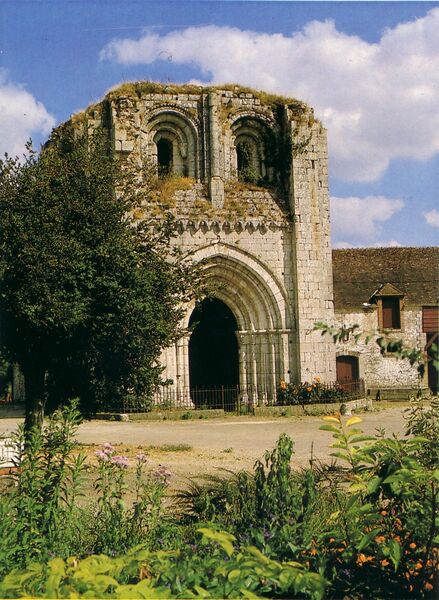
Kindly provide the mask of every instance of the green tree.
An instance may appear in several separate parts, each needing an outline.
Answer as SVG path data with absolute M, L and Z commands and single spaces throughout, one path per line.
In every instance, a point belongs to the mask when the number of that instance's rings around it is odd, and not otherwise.
M 136 222 L 131 215 L 148 193 L 148 187 L 139 185 L 139 175 L 124 167 L 112 150 L 109 136 L 100 130 L 92 134 L 81 134 L 71 126 L 55 133 L 38 157 L 29 146 L 29 154 L 22 162 L 7 156 L 0 163 L 0 321 L 2 350 L 10 361 L 18 363 L 25 377 L 26 427 L 41 426 L 48 391 L 59 402 L 78 395 L 84 405 L 95 406 L 105 402 L 116 402 L 125 397 L 146 398 L 161 376 L 157 361 L 160 351 L 178 335 L 178 323 L 181 317 L 181 303 L 189 299 L 197 287 L 197 270 L 171 249 L 170 242 L 174 229 L 169 219 L 157 225 Z

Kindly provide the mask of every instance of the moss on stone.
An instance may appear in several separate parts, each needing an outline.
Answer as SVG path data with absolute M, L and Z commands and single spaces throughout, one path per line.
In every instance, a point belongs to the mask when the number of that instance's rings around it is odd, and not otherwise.
M 135 97 L 140 98 L 145 95 L 152 94 L 188 94 L 199 95 L 213 91 L 229 91 L 239 96 L 239 94 L 250 94 L 261 101 L 261 104 L 268 105 L 287 105 L 291 110 L 301 113 L 307 112 L 310 108 L 304 103 L 294 98 L 268 93 L 248 87 L 243 87 L 236 84 L 228 84 L 213 86 L 201 86 L 190 84 L 163 84 L 151 81 L 138 81 L 134 82 L 124 83 L 112 89 L 106 94 L 105 98 L 109 100 L 115 100 L 125 97 Z

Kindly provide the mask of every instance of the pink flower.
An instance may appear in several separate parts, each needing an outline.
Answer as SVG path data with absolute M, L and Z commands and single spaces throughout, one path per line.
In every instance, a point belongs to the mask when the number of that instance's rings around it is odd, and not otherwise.
M 158 469 L 153 473 L 154 477 L 155 477 L 160 480 L 161 480 L 162 483 L 167 484 L 169 480 L 172 476 L 173 475 L 171 471 L 164 466 L 163 465 L 159 465 Z
M 147 458 L 145 454 L 141 453 L 140 453 L 136 455 L 136 460 L 140 463 L 145 463 L 147 462 Z
M 99 461 L 105 462 L 109 460 L 109 458 L 108 454 L 101 450 L 99 450 L 95 452 L 95 456 L 97 457 Z
M 102 445 L 102 451 L 107 454 L 111 454 L 115 452 L 115 448 L 113 447 L 111 443 L 107 442 Z
M 127 457 L 122 455 L 115 455 L 117 456 L 112 456 L 111 460 L 112 464 L 114 464 L 119 467 L 125 469 L 129 467 L 129 461 Z

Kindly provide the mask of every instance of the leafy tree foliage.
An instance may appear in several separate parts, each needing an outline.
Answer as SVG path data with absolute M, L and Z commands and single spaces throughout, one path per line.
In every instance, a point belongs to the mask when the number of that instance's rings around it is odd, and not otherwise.
M 146 398 L 161 376 L 157 361 L 161 348 L 169 344 L 178 333 L 182 302 L 188 300 L 197 285 L 197 270 L 169 247 L 174 227 L 170 220 L 157 224 L 136 222 L 132 216 L 135 208 L 148 197 L 148 187 L 140 185 L 137 175 L 125 167 L 112 151 L 109 137 L 100 130 L 91 136 L 66 127 L 54 135 L 38 157 L 29 146 L 30 153 L 22 162 L 7 156 L 0 163 L 0 283 L 1 345 L 9 360 L 18 363 L 25 377 L 27 427 L 41 424 L 46 397 L 56 404 L 70 397 L 79 396 L 83 405 L 92 408 L 104 403 L 116 403 L 127 398 Z

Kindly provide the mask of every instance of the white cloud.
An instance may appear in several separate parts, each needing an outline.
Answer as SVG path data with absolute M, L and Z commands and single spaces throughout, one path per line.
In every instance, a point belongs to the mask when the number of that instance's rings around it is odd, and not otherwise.
M 378 43 L 370 43 L 358 37 L 338 31 L 333 21 L 313 21 L 290 36 L 243 31 L 237 28 L 212 26 L 194 27 L 171 32 L 162 36 L 147 30 L 139 39 L 114 39 L 101 50 L 101 60 L 110 60 L 125 64 L 150 64 L 156 61 L 172 61 L 178 64 L 190 64 L 200 69 L 204 79 L 215 83 L 236 82 L 279 93 L 295 96 L 312 104 L 328 129 L 332 173 L 339 178 L 355 181 L 374 181 L 383 174 L 392 158 L 402 157 L 424 160 L 439 152 L 439 14 L 439 8 L 433 8 L 426 16 L 384 31 Z
M 25 143 L 33 135 L 37 134 L 48 135 L 55 124 L 55 118 L 49 114 L 43 104 L 35 99 L 33 95 L 20 86 L 8 80 L 5 71 L 0 70 L 0 157 L 6 152 L 11 156 L 20 155 L 25 151 Z
M 422 213 L 428 225 L 435 227 L 439 227 L 439 213 L 436 209 L 432 209 L 431 211 Z
M 335 243 L 332 247 L 336 249 L 356 248 L 367 247 L 379 248 L 390 247 L 402 247 L 402 244 L 396 240 L 390 240 L 386 241 L 379 241 L 372 244 L 360 244 L 356 245 L 348 242 L 343 241 L 339 241 Z
M 382 225 L 403 208 L 404 204 L 401 199 L 392 199 L 381 196 L 371 196 L 363 198 L 353 197 L 331 197 L 331 204 L 332 234 L 334 239 L 347 241 L 338 241 L 334 247 L 380 246 L 401 245 L 396 241 L 379 241 L 382 230 Z

